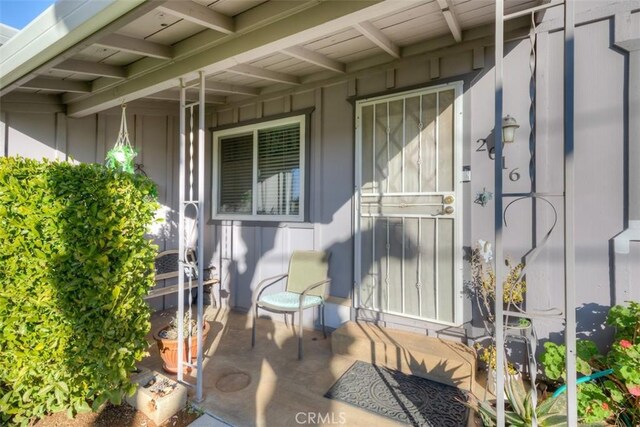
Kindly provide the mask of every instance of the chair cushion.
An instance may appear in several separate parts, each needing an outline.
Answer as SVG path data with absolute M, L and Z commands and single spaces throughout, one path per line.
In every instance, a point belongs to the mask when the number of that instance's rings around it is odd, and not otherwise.
M 295 311 L 299 309 L 300 294 L 292 292 L 284 292 L 262 295 L 258 304 L 261 307 L 281 311 Z M 322 304 L 323 300 L 320 296 L 312 296 L 306 295 L 303 304 L 303 308 L 308 308 Z

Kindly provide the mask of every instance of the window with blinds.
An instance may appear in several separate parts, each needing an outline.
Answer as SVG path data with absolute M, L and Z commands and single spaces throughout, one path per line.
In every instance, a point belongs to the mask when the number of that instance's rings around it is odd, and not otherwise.
M 214 214 L 220 218 L 256 219 L 261 220 L 288 220 L 299 221 L 303 220 L 304 194 L 304 129 L 305 115 L 290 118 L 250 125 L 214 133 L 214 153 L 218 153 L 215 160 L 218 172 L 218 180 L 213 185 L 217 195 L 217 202 Z
M 245 135 L 231 136 L 220 140 L 220 185 L 221 189 L 220 196 L 220 213 L 239 213 L 252 214 L 253 174 L 253 133 Z

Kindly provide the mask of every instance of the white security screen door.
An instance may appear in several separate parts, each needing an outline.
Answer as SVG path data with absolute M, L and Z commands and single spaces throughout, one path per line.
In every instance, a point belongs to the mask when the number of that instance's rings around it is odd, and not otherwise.
M 461 212 L 459 175 L 461 168 L 462 82 L 361 101 L 357 103 L 356 124 L 356 226 L 355 263 L 356 307 L 369 310 L 449 324 L 461 324 Z

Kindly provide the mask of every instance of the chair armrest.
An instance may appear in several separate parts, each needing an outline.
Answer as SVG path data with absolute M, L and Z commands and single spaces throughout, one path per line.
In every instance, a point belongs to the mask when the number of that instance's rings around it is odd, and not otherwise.
M 264 290 L 285 278 L 288 277 L 288 274 L 282 274 L 276 276 L 270 277 L 263 280 L 257 286 L 254 294 L 253 303 L 255 305 L 259 299 L 260 296 Z
M 320 281 L 309 286 L 300 294 L 299 303 L 299 310 L 302 310 L 304 298 L 308 292 L 318 287 L 331 282 L 331 279 L 327 279 Z M 322 297 L 323 299 L 324 301 L 324 297 Z

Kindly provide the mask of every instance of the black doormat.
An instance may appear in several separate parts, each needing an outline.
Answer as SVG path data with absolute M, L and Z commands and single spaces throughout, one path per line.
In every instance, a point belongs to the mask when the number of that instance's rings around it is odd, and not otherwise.
M 407 375 L 397 371 L 377 366 L 357 360 L 349 369 L 331 388 L 324 396 L 328 398 L 342 401 L 377 414 L 414 426 L 441 427 L 462 427 L 467 425 L 468 414 L 469 410 L 462 402 L 467 400 L 466 393 L 457 388 L 412 375 Z

